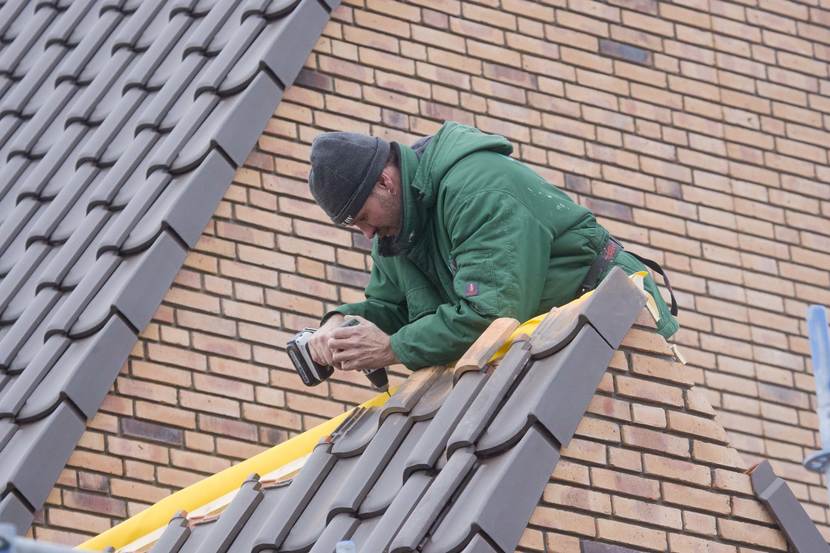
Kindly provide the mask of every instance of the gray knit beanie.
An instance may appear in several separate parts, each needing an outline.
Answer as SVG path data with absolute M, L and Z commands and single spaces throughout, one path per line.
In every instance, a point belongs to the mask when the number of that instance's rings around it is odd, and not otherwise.
M 345 132 L 331 132 L 319 135 L 313 142 L 310 155 L 311 169 L 309 176 L 309 184 L 311 192 L 316 201 L 337 225 L 350 225 L 360 210 L 374 187 L 388 159 L 391 144 L 381 139 L 361 134 Z

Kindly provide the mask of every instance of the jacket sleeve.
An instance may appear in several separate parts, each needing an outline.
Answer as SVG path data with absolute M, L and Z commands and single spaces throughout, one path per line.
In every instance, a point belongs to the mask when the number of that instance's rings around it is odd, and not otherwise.
M 361 316 L 374 323 L 387 334 L 393 334 L 407 322 L 407 311 L 405 299 L 405 295 L 389 276 L 381 269 L 378 263 L 374 263 L 371 273 L 369 282 L 365 290 L 366 300 L 356 303 L 342 305 L 325 314 L 322 320 L 324 322 L 335 313 L 340 313 L 344 315 L 356 315 Z
M 447 212 L 447 224 L 451 245 L 451 252 L 456 268 L 453 278 L 453 285 L 458 301 L 440 305 L 436 311 L 404 326 L 391 336 L 391 346 L 400 361 L 410 369 L 452 362 L 459 358 L 492 321 L 499 317 L 513 317 L 523 322 L 536 314 L 546 278 L 552 235 L 530 212 L 527 207 L 506 191 L 479 191 L 455 203 Z

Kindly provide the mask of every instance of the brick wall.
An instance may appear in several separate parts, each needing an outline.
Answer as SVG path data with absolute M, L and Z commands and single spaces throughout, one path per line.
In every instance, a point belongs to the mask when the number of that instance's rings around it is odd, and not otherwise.
M 830 255 L 824 252 L 830 233 L 830 177 L 826 146 L 830 137 L 829 1 L 692 0 L 672 3 L 638 0 L 524 2 L 515 0 L 465 2 L 349 0 L 336 11 L 295 86 L 290 89 L 187 262 L 70 461 L 37 524 L 36 536 L 75 544 L 170 493 L 318 423 L 372 395 L 360 376 L 346 376 L 314 389 L 305 389 L 291 371 L 282 347 L 296 328 L 313 325 L 329 306 L 360 299 L 370 264 L 367 242 L 358 234 L 332 227 L 311 200 L 305 183 L 309 143 L 323 129 L 365 132 L 408 143 L 452 119 L 510 137 L 518 157 L 596 212 L 603 224 L 634 250 L 662 262 L 669 270 L 682 308 L 679 341 L 688 359 L 691 377 L 704 391 L 745 462 L 767 456 L 819 524 L 827 524 L 826 491 L 819 477 L 799 467 L 805 454 L 819 447 L 804 319 L 808 303 L 830 304 Z M 639 417 L 660 417 L 645 405 Z
M 595 544 L 590 551 L 597 553 L 628 553 L 631 547 L 651 551 L 685 553 L 735 553 L 746 551 L 788 551 L 785 538 L 754 493 L 739 453 L 727 444 L 728 439 L 704 393 L 693 386 L 694 370 L 676 362 L 663 341 L 655 336 L 650 328 L 636 327 L 630 331 L 612 361 L 574 437 L 563 453 L 521 540 L 520 549 L 550 553 L 588 553 L 581 544 L 585 541 Z M 644 315 L 639 322 L 651 321 Z

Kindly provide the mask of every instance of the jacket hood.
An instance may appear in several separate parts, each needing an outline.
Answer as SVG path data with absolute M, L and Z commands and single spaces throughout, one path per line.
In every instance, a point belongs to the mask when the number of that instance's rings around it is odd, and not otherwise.
M 387 256 L 406 254 L 421 237 L 424 229 L 432 216 L 431 209 L 435 203 L 440 183 L 449 170 L 460 160 L 466 156 L 478 151 L 489 150 L 505 155 L 510 155 L 513 149 L 508 140 L 502 136 L 485 134 L 475 128 L 452 122 L 446 122 L 437 134 L 420 139 L 411 147 L 398 144 L 401 174 L 403 207 L 402 212 L 403 219 L 400 234 L 393 238 L 379 239 L 379 254 Z
M 421 155 L 416 172 L 410 184 L 424 207 L 429 208 L 434 204 L 436 192 L 441 181 L 449 170 L 461 159 L 475 152 L 487 150 L 492 151 L 505 155 L 510 155 L 513 150 L 512 146 L 505 136 L 486 134 L 475 128 L 454 122 L 446 122 L 439 131 L 426 145 Z

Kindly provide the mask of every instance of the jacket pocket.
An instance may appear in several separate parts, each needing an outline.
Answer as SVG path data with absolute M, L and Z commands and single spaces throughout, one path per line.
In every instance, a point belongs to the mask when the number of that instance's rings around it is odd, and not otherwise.
M 427 286 L 414 288 L 406 290 L 406 302 L 407 304 L 409 323 L 424 316 L 435 312 L 441 303 L 440 299 L 435 291 Z

